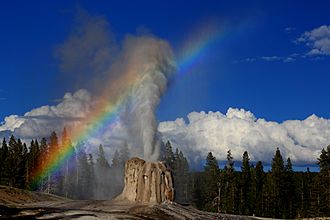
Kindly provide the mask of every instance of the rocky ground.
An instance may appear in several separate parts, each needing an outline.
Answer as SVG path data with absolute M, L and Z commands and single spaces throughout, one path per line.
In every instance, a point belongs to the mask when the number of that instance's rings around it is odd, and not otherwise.
M 56 196 L 43 193 L 32 192 L 3 186 L 0 186 L 0 219 L 161 219 L 168 220 L 179 219 L 257 219 L 251 217 L 230 215 L 202 212 L 190 206 L 184 206 L 171 202 L 164 202 L 160 204 L 138 204 L 127 201 L 108 201 L 86 200 L 71 200 Z

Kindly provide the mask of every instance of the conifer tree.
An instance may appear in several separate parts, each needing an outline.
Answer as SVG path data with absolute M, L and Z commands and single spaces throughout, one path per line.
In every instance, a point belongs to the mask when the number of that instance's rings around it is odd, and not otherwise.
M 116 149 L 112 160 L 111 167 L 114 168 L 119 168 L 121 164 L 119 151 Z
M 101 167 L 109 168 L 110 166 L 107 160 L 106 161 L 104 150 L 102 145 L 99 145 L 99 149 L 97 161 L 97 165 Z
M 26 183 L 26 174 L 27 154 L 27 150 L 26 145 L 22 143 L 20 139 L 16 139 L 13 135 L 11 137 L 8 144 L 9 155 L 8 156 L 9 163 L 8 161 L 8 168 L 10 168 L 9 177 L 9 186 L 11 186 L 19 188 L 24 188 Z
M 3 138 L 2 146 L 0 150 L 0 184 L 4 185 L 8 185 L 9 177 L 9 152 L 7 143 L 5 138 Z
M 46 138 L 42 138 L 40 142 L 40 157 L 38 161 L 38 166 L 43 167 L 45 166 L 45 164 L 49 157 L 49 146 L 48 146 Z M 39 186 L 33 186 L 40 189 L 40 191 L 50 192 L 49 191 L 49 187 L 48 180 L 50 179 L 49 174 L 50 173 L 44 173 L 42 177 L 40 182 L 41 182 Z
M 320 156 L 318 159 L 318 164 L 320 168 L 319 178 L 320 184 L 320 190 L 321 192 L 320 197 L 320 201 L 321 199 L 322 203 L 320 206 L 320 214 L 327 216 L 330 216 L 330 165 L 330 145 L 326 146 L 328 147 L 322 149 Z
M 38 167 L 39 160 L 40 154 L 39 144 L 37 140 L 32 140 L 30 144 L 28 155 L 27 174 L 27 181 L 29 185 L 29 189 L 34 190 L 36 190 L 35 186 L 32 186 L 30 180 L 32 179 L 30 179 L 33 173 Z
M 309 217 L 319 217 L 323 215 L 322 208 L 322 207 L 324 203 L 322 199 L 323 195 L 322 188 L 322 180 L 320 175 L 316 175 L 314 179 L 313 180 L 313 184 L 311 188 L 311 192 L 310 205 L 308 212 Z
M 263 168 L 262 162 L 260 161 L 258 161 L 255 168 L 255 185 L 256 189 L 255 190 L 256 194 L 255 211 L 256 216 L 264 216 L 263 209 L 263 191 L 265 175 Z
M 173 171 L 174 167 L 174 159 L 175 161 L 174 155 L 171 144 L 168 140 L 165 145 L 165 156 L 164 160 L 167 166 L 168 165 Z
M 284 200 L 284 184 L 283 184 L 285 168 L 284 167 L 284 162 L 281 154 L 279 148 L 276 149 L 275 155 L 272 161 L 271 174 L 272 185 L 273 191 L 273 198 L 272 209 L 273 216 L 271 216 L 275 218 L 279 218 L 283 217 L 283 212 L 284 206 L 283 208 Z
M 296 196 L 296 190 L 294 180 L 294 174 L 291 161 L 289 157 L 287 160 L 287 163 L 285 167 L 284 182 L 284 196 L 283 200 L 284 204 L 284 211 L 283 209 L 284 218 L 291 219 L 295 217 L 296 215 L 296 202 L 295 204 Z
M 63 187 L 62 182 L 63 178 L 62 167 L 60 167 L 60 169 L 55 173 L 50 174 L 50 177 L 48 181 L 48 190 L 50 193 L 54 193 L 58 195 L 62 195 L 63 190 L 62 187 Z M 59 144 L 57 135 L 55 131 L 54 130 L 51 134 L 50 138 L 49 147 L 49 151 L 50 155 L 57 157 L 56 159 L 58 159 L 59 158 L 61 154 L 61 150 Z
M 297 217 L 300 218 L 304 218 L 308 217 L 308 211 L 310 208 L 311 191 L 313 178 L 309 168 L 308 167 L 306 172 L 299 173 L 302 175 L 298 175 L 301 177 L 297 180 L 298 184 L 298 188 L 297 190 L 298 196 L 297 200 L 299 201 L 298 212 Z
M 125 164 L 126 161 L 129 160 L 129 150 L 127 142 L 125 141 L 123 145 L 124 146 L 121 146 L 119 153 L 119 162 L 121 167 L 124 168 Z
M 72 155 L 71 158 L 67 158 L 63 163 L 62 167 L 61 168 L 61 180 L 62 190 L 61 195 L 65 197 L 67 197 L 70 195 L 70 191 L 73 191 L 72 183 L 73 185 L 71 174 L 72 169 L 70 169 L 70 159 L 72 159 Z M 63 154 L 65 150 L 69 149 L 73 152 L 74 152 L 74 148 L 69 137 L 66 127 L 64 127 L 62 132 L 61 139 L 61 143 L 60 148 Z
M 225 213 L 234 213 L 235 209 L 235 196 L 237 188 L 236 185 L 235 176 L 234 171 L 235 173 L 233 157 L 230 150 L 227 151 L 227 155 L 226 157 L 227 161 L 223 171 L 223 175 L 222 176 L 224 184 L 224 199 L 223 208 L 222 208 Z
M 189 167 L 187 159 L 185 157 L 182 152 L 177 149 L 175 154 L 174 155 L 174 167 L 173 174 L 174 184 L 176 192 L 175 201 L 181 203 L 187 203 L 189 199 L 188 197 L 189 185 Z
M 245 215 L 249 215 L 252 214 L 252 209 L 251 204 L 252 206 L 251 195 L 251 189 L 252 191 L 251 184 L 252 181 L 251 176 L 251 168 L 249 160 L 249 156 L 247 151 L 246 150 L 243 154 L 242 166 L 241 168 L 242 170 L 241 175 L 242 173 L 241 193 L 241 202 L 240 200 L 241 206 L 241 214 Z
M 205 182 L 205 186 L 203 194 L 203 198 L 205 206 L 205 210 L 210 211 L 214 211 L 212 212 L 218 211 L 218 206 L 220 201 L 219 194 L 219 186 L 220 188 L 219 181 L 219 172 L 220 172 L 218 164 L 216 157 L 213 156 L 212 152 L 209 152 L 206 158 L 206 163 L 204 167 Z
M 84 146 L 76 146 L 79 150 L 77 154 L 77 171 L 78 169 L 77 176 L 76 194 L 76 198 L 81 199 L 86 199 L 91 198 L 92 194 L 92 190 L 90 185 L 91 172 L 90 167 L 88 163 L 88 160 L 87 155 L 85 151 Z M 84 145 L 81 143 L 80 143 L 80 144 Z

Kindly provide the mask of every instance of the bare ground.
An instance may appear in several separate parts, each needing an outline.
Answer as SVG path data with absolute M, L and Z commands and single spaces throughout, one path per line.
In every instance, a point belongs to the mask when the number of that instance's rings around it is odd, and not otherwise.
M 48 194 L 28 191 L 2 186 L 0 186 L 0 219 L 134 219 L 138 220 L 143 219 L 162 219 L 166 220 L 179 219 L 240 219 L 257 219 L 251 217 L 243 216 L 219 214 L 200 211 L 190 206 L 183 206 L 173 202 L 165 202 L 161 204 L 138 204 L 126 201 L 109 201 L 87 200 L 72 200 Z

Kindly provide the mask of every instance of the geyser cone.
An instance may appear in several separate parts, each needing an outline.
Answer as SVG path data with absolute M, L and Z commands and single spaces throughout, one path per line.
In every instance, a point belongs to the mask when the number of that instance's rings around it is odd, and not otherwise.
M 174 192 L 172 176 L 170 171 L 164 163 L 160 162 L 147 162 L 144 160 L 134 157 L 136 158 L 132 158 L 125 163 L 125 175 L 124 179 L 125 185 L 123 192 L 114 200 L 126 200 L 139 203 L 161 203 L 165 201 L 174 201 Z

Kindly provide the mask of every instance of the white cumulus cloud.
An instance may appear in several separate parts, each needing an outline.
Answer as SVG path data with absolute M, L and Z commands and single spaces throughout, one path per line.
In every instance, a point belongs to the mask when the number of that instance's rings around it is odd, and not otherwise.
M 4 131 L 9 130 L 16 136 L 23 139 L 38 138 L 44 137 L 48 137 L 52 131 L 60 132 L 66 126 L 73 126 L 78 123 L 79 123 L 80 119 L 86 116 L 90 110 L 92 105 L 92 101 L 90 93 L 87 90 L 81 89 L 72 94 L 70 93 L 66 93 L 63 98 L 61 102 L 57 105 L 51 106 L 47 105 L 36 108 L 26 113 L 22 116 L 12 115 L 5 118 L 5 120 L 0 127 L 0 131 Z
M 242 154 L 246 149 L 249 153 L 252 161 L 260 160 L 266 162 L 270 162 L 277 147 L 279 147 L 284 157 L 289 157 L 296 163 L 315 163 L 321 149 L 330 144 L 330 120 L 313 115 L 303 120 L 288 120 L 281 123 L 258 118 L 251 112 L 243 109 L 229 108 L 225 114 L 218 112 L 191 112 L 187 117 L 187 121 L 181 117 L 173 121 L 166 121 L 159 123 L 158 130 L 164 141 L 170 140 L 174 148 L 179 147 L 192 163 L 198 163 L 206 157 L 207 152 L 212 151 L 219 160 L 225 160 L 227 150 L 231 149 L 235 160 L 241 160 Z M 72 93 L 66 93 L 59 104 L 52 106 L 44 106 L 31 110 L 22 116 L 12 115 L 5 118 L 0 128 L 0 132 L 8 134 L 9 131 L 23 140 L 34 138 L 48 137 L 52 131 L 61 132 L 64 127 L 82 126 L 81 122 L 92 109 L 95 101 L 87 90 L 82 89 Z M 113 155 L 115 149 L 123 145 L 127 139 L 127 135 L 124 124 L 118 119 L 102 132 L 89 138 L 86 142 L 92 148 L 101 144 L 105 146 L 109 155 Z M 128 143 L 133 151 L 135 143 Z
M 289 157 L 297 163 L 315 163 L 321 149 L 330 143 L 330 120 L 318 117 L 313 115 L 303 120 L 290 120 L 280 123 L 263 119 L 258 119 L 249 111 L 243 109 L 229 108 L 226 114 L 219 112 L 193 112 L 188 115 L 188 123 L 181 118 L 171 121 L 160 122 L 158 130 L 162 135 L 164 140 L 170 140 L 175 147 L 179 147 L 192 160 L 198 161 L 206 157 L 207 152 L 212 151 L 218 159 L 225 161 L 227 150 L 231 149 L 233 155 L 236 160 L 241 160 L 242 155 L 245 150 L 249 151 L 250 156 L 253 161 L 261 160 L 262 161 L 270 162 L 277 147 L 279 147 L 284 157 Z

